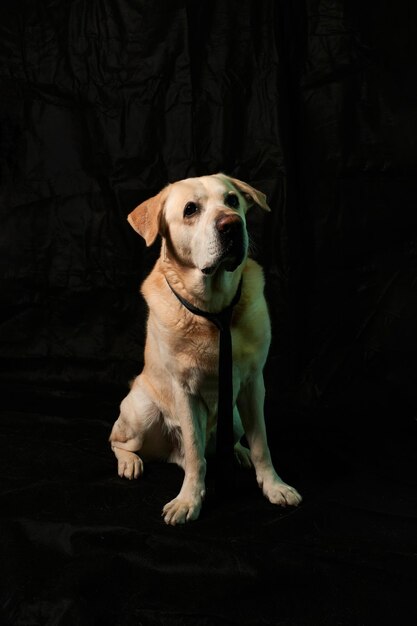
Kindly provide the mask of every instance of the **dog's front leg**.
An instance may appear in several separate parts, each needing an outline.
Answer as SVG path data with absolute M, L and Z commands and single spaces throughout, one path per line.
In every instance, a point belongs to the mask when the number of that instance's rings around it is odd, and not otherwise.
M 237 402 L 242 422 L 250 449 L 251 457 L 256 473 L 257 481 L 265 496 L 274 504 L 284 506 L 288 505 L 297 506 L 302 499 L 299 493 L 292 487 L 286 484 L 278 475 L 273 466 L 267 440 L 263 410 L 265 397 L 265 390 L 262 373 L 260 372 L 240 389 Z
M 183 464 L 185 475 L 181 489 L 177 497 L 165 505 L 163 509 L 163 514 L 165 522 L 172 525 L 181 524 L 198 518 L 205 493 L 205 484 L 206 462 L 204 455 L 205 445 L 207 414 L 198 398 L 189 394 L 178 385 L 175 389 L 175 408 L 180 422 L 182 437 L 182 444 L 184 457 Z

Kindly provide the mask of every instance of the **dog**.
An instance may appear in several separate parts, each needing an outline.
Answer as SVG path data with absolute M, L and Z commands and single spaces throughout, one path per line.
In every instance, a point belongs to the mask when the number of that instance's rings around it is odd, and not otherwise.
M 262 372 L 268 353 L 271 335 L 269 315 L 263 292 L 264 279 L 261 267 L 248 256 L 247 210 L 254 205 L 269 212 L 265 195 L 248 184 L 223 174 L 181 180 L 169 185 L 156 195 L 138 206 L 128 216 L 129 223 L 150 247 L 159 234 L 162 240 L 159 258 L 140 289 L 149 308 L 143 370 L 131 385 L 130 391 L 121 403 L 120 414 L 113 427 L 110 437 L 111 447 L 117 459 L 119 476 L 129 479 L 137 478 L 143 474 L 143 460 L 163 460 L 176 463 L 184 469 L 184 480 L 179 494 L 163 508 L 164 521 L 171 526 L 198 519 L 205 494 L 206 452 L 215 432 L 217 415 L 219 332 L 212 322 L 187 310 L 179 300 L 176 293 L 199 309 L 208 312 L 220 312 L 232 302 L 241 282 L 241 295 L 233 311 L 231 326 L 233 349 L 233 418 L 236 440 L 234 452 L 241 465 L 254 467 L 258 484 L 269 501 L 280 506 L 297 506 L 301 501 L 300 494 L 280 478 L 273 467 L 267 441 L 263 410 L 265 391 Z M 244 432 L 250 449 L 245 448 L 239 441 Z

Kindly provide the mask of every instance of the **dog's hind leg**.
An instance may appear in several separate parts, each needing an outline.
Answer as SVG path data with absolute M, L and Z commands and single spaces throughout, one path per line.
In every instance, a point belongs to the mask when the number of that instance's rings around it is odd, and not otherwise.
M 147 392 L 139 377 L 131 391 L 123 400 L 120 407 L 120 414 L 114 425 L 109 439 L 114 453 L 118 461 L 118 476 L 130 479 L 139 477 L 143 472 L 143 460 L 134 452 L 145 451 L 150 442 L 144 446 L 145 441 L 157 426 L 160 415 L 160 411 Z M 164 452 L 160 450 L 161 456 Z
M 241 467 L 249 469 L 253 467 L 253 464 L 251 460 L 250 453 L 249 449 L 242 445 L 240 441 L 244 433 L 244 429 L 242 423 L 239 411 L 237 406 L 235 406 L 233 412 L 233 417 L 234 447 L 234 455 L 236 460 Z
M 117 447 L 117 445 L 112 444 L 112 449 L 118 461 L 118 474 L 121 478 L 125 477 L 131 480 L 135 478 L 135 479 L 142 475 L 143 471 L 143 461 L 137 454 Z

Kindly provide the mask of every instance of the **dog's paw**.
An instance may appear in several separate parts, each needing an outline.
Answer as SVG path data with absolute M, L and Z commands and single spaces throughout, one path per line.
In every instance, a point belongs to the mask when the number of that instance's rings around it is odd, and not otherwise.
M 171 525 L 183 524 L 188 521 L 196 520 L 199 516 L 202 504 L 202 498 L 194 498 L 190 499 L 178 496 L 164 506 L 162 515 L 163 515 L 165 523 Z
M 234 447 L 234 454 L 237 461 L 240 466 L 246 469 L 249 469 L 253 467 L 253 464 L 250 456 L 250 452 L 248 448 L 244 447 L 240 442 L 237 442 Z
M 297 506 L 302 502 L 302 497 L 296 489 L 286 484 L 277 477 L 262 482 L 261 487 L 264 494 L 272 504 L 274 504 L 285 507 L 288 506 Z
M 132 452 L 124 450 L 118 449 L 114 449 L 118 462 L 118 475 L 122 478 L 126 478 L 130 480 L 137 478 L 143 474 L 143 463 L 142 459 Z

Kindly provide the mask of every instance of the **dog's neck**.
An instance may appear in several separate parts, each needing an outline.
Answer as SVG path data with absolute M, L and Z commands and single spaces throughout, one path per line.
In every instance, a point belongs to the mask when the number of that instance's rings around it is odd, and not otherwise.
M 171 287 L 185 299 L 199 309 L 212 313 L 216 313 L 226 308 L 232 301 L 238 288 L 242 273 L 245 261 L 233 272 L 228 272 L 220 266 L 216 272 L 209 276 L 205 275 L 197 268 L 180 267 L 173 259 L 166 258 L 160 260 L 162 272 Z

